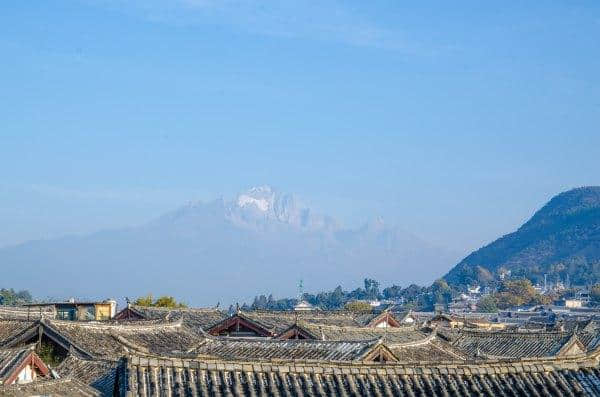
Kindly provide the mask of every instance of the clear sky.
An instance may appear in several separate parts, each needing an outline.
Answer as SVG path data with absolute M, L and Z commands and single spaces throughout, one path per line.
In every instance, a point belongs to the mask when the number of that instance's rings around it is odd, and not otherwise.
M 75 0 L 39 1 L 3 0 L 0 11 L 0 246 L 36 239 L 141 223 L 189 201 L 229 197 L 250 186 L 266 183 L 299 195 L 319 209 L 353 226 L 377 214 L 430 241 L 463 253 L 514 229 L 554 194 L 575 186 L 600 184 L 600 3 L 596 1 L 483 1 L 436 2 L 293 0 Z

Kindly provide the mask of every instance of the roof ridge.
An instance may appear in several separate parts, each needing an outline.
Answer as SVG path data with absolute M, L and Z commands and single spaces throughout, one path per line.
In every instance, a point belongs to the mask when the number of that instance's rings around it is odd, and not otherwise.
M 312 323 L 305 321 L 300 320 L 297 324 L 305 324 L 310 327 L 315 327 L 337 329 L 362 330 L 373 332 L 407 332 L 411 330 L 421 330 L 415 325 L 404 326 L 398 327 L 370 327 L 363 325 L 358 325 L 354 326 L 346 325 L 322 324 Z
M 395 373 L 399 369 L 405 368 L 411 370 L 413 374 L 420 369 L 463 368 L 463 369 L 484 368 L 488 371 L 494 371 L 494 368 L 512 368 L 511 373 L 515 365 L 527 372 L 537 372 L 546 371 L 549 365 L 555 368 L 571 369 L 575 367 L 586 368 L 597 368 L 597 363 L 587 357 L 556 357 L 546 358 L 542 357 L 528 358 L 501 358 L 484 360 L 454 361 L 427 361 L 411 362 L 407 361 L 391 362 L 376 362 L 306 359 L 271 359 L 267 358 L 247 359 L 241 359 L 219 358 L 214 356 L 200 355 L 192 357 L 176 357 L 155 355 L 144 356 L 130 353 L 124 357 L 129 361 L 133 360 L 150 362 L 150 360 L 162 361 L 183 367 L 191 362 L 203 361 L 202 365 L 213 367 L 220 364 L 226 364 L 241 365 L 257 365 L 263 363 L 271 367 L 288 364 L 288 371 L 296 371 L 302 367 L 304 372 L 315 370 L 315 364 L 319 364 L 323 367 L 333 368 L 340 367 L 356 367 L 369 370 L 387 369 Z
M 162 311 L 196 311 L 200 312 L 204 311 L 209 312 L 224 312 L 219 309 L 214 307 L 200 308 L 189 307 L 173 308 L 163 307 L 151 306 L 131 305 L 130 308 L 136 309 L 140 309 L 145 310 L 143 309 Z
M 183 321 L 180 317 L 178 320 L 167 322 L 160 322 L 139 324 L 138 322 L 127 322 L 123 323 L 111 322 L 89 321 L 71 321 L 67 320 L 45 319 L 39 320 L 48 324 L 68 326 L 77 326 L 90 329 L 99 329 L 110 330 L 114 329 L 133 330 L 144 330 L 161 329 L 173 327 L 182 327 Z
M 356 344 L 365 344 L 374 342 L 380 339 L 379 337 L 370 339 L 360 340 L 332 340 L 310 339 L 283 339 L 260 337 L 251 338 L 245 337 L 216 337 L 215 336 L 206 339 L 217 342 L 236 342 L 247 343 L 256 342 L 262 344 L 334 344 L 345 344 L 349 343 Z

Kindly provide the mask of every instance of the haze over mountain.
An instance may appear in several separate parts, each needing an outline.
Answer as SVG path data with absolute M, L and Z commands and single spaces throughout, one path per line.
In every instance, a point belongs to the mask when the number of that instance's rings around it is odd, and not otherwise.
M 600 281 L 600 186 L 591 186 L 566 191 L 554 197 L 516 231 L 502 237 L 467 256 L 444 277 L 448 282 L 455 285 L 464 286 L 470 283 L 485 283 L 496 280 L 501 271 L 510 271 L 512 277 L 524 277 L 540 283 L 546 273 L 551 281 L 559 280 L 566 281 L 568 275 L 570 282 L 581 285 Z
M 455 254 L 434 246 L 378 218 L 357 229 L 346 229 L 330 216 L 318 214 L 302 203 L 293 195 L 280 193 L 267 186 L 251 188 L 230 201 L 219 199 L 211 202 L 189 204 L 139 227 L 98 232 L 90 235 L 31 242 L 0 249 L 0 263 L 7 268 L 21 269 L 7 274 L 2 284 L 31 290 L 39 296 L 68 297 L 131 297 L 147 293 L 175 295 L 193 305 L 202 305 L 231 302 L 235 299 L 247 300 L 259 293 L 271 292 L 282 296 L 293 295 L 298 282 L 301 278 L 309 291 L 327 288 L 340 284 L 350 287 L 357 285 L 367 276 L 388 283 L 405 284 L 409 282 L 427 283 L 440 276 L 457 259 Z

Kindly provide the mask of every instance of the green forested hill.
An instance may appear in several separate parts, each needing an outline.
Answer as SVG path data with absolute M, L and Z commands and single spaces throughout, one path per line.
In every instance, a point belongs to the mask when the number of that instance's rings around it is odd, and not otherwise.
M 528 221 L 513 233 L 506 235 L 470 254 L 451 270 L 444 278 L 453 286 L 463 286 L 476 282 L 483 284 L 497 280 L 500 273 L 504 271 L 510 271 L 512 277 L 525 277 L 535 282 L 543 280 L 544 274 L 548 274 L 550 281 L 559 278 L 564 281 L 568 277 L 573 284 L 586 284 L 600 281 L 600 186 L 573 189 L 555 196 Z

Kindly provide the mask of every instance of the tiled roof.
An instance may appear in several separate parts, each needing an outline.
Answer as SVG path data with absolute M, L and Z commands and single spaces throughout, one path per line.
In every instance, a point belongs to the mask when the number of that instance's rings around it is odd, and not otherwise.
M 424 343 L 418 343 L 398 345 L 388 345 L 400 362 L 441 362 L 460 361 L 468 358 L 468 354 L 435 337 L 429 339 Z
M 174 309 L 155 307 L 131 306 L 130 309 L 147 319 L 162 319 L 170 321 L 182 320 L 184 325 L 195 332 L 202 330 L 206 330 L 228 317 L 226 313 L 214 308 L 180 308 Z
M 123 324 L 103 322 L 85 322 L 50 320 L 43 319 L 33 323 L 29 323 L 29 327 L 19 330 L 18 334 L 4 341 L 4 345 L 8 347 L 27 343 L 40 332 L 66 349 L 77 353 L 80 357 L 89 359 L 98 358 L 117 360 L 125 354 L 132 351 L 147 354 L 173 354 L 190 350 L 202 342 L 204 338 L 192 332 L 178 321 L 173 323 L 133 323 Z
M 377 344 L 377 340 L 365 341 L 329 341 L 307 340 L 280 340 L 260 338 L 211 338 L 197 348 L 193 350 L 194 354 L 217 357 L 225 359 L 256 360 L 331 360 L 348 361 L 359 360 Z
M 478 396 L 484 397 L 505 396 L 594 396 L 600 394 L 600 372 L 596 362 L 566 362 L 554 361 L 510 362 L 491 362 L 475 364 L 431 365 L 369 364 L 315 363 L 265 363 L 230 361 L 152 359 L 130 356 L 127 361 L 127 371 L 122 371 L 123 396 L 127 391 L 129 396 L 164 395 L 193 396 L 197 395 L 244 396 L 425 396 L 463 397 Z
M 250 311 L 246 312 L 241 312 L 240 314 L 276 334 L 280 333 L 296 322 L 301 321 L 308 323 L 328 325 L 347 326 L 357 326 L 361 325 L 352 313 L 346 312 L 333 312 L 321 311 L 299 312 L 273 312 Z
M 457 348 L 468 353 L 473 356 L 483 355 L 493 357 L 506 357 L 510 358 L 529 357 L 551 357 L 557 355 L 560 351 L 572 338 L 574 334 L 562 332 L 500 332 L 460 330 L 452 335 L 452 345 Z
M 98 391 L 91 387 L 77 380 L 66 378 L 60 378 L 62 379 L 44 380 L 38 381 L 26 384 L 15 384 L 8 386 L 0 386 L 0 395 L 4 397 L 42 396 L 61 397 L 99 397 L 103 395 Z
M 280 334 L 297 322 L 345 327 L 357 327 L 366 326 L 370 324 L 382 314 L 363 314 L 346 311 L 325 311 L 315 310 L 313 311 L 241 311 L 218 323 L 209 330 L 214 330 L 224 323 L 229 322 L 234 318 L 238 317 L 253 324 L 266 331 L 269 336 L 275 336 Z
M 0 319 L 0 347 L 8 340 L 12 337 L 24 331 L 33 325 L 36 322 L 22 319 Z
M 316 339 L 325 340 L 359 341 L 383 338 L 386 344 L 393 344 L 413 342 L 425 339 L 430 335 L 426 332 L 418 328 L 409 326 L 380 328 L 364 327 L 343 327 L 327 325 L 322 325 L 311 323 L 302 322 L 301 321 L 296 326 L 306 331 Z
M 49 320 L 45 320 L 40 323 L 43 327 L 45 333 L 55 333 L 66 339 L 67 343 L 77 348 L 91 358 L 104 358 L 115 359 L 130 351 L 136 351 L 154 354 L 169 354 L 188 350 L 199 344 L 203 339 L 182 325 L 180 321 L 172 323 L 150 324 L 138 325 L 134 323 L 126 324 L 114 324 L 99 322 L 81 322 Z
M 87 385 L 89 385 L 102 393 L 102 395 L 108 396 L 112 395 L 115 385 L 116 374 L 119 361 L 102 360 L 98 359 L 94 360 L 87 360 L 79 358 L 70 353 L 56 368 L 56 372 L 63 378 L 77 379 Z

